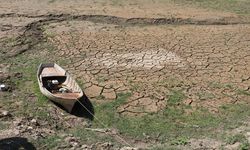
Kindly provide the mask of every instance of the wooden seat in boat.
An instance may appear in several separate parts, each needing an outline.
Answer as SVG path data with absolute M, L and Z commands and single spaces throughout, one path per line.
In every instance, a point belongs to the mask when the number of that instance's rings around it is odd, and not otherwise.
M 53 67 L 47 67 L 49 68 L 44 68 L 41 73 L 42 78 L 43 77 L 52 76 L 65 76 L 64 72 L 60 72 L 60 71 Z
M 80 94 L 81 93 L 54 93 L 54 96 L 66 99 L 75 99 L 79 98 Z

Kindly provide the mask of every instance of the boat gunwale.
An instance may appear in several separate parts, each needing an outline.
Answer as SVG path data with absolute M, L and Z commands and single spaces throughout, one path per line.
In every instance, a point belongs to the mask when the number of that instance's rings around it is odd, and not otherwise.
M 45 64 L 41 63 L 38 68 L 37 75 L 39 87 L 41 92 L 50 99 L 56 101 L 61 100 L 59 99 L 68 100 L 76 100 L 84 95 L 84 94 L 82 90 L 78 84 L 68 72 L 55 63 L 49 63 Z M 42 82 L 41 75 L 42 70 L 47 67 L 53 67 L 56 66 L 60 68 L 65 71 L 65 76 L 68 77 L 72 78 L 76 84 L 79 87 L 79 91 L 81 92 L 75 92 L 80 94 L 79 95 L 77 99 L 74 98 L 70 99 L 69 99 L 62 97 L 57 96 L 52 93 L 45 88 Z M 47 75 L 46 77 L 48 77 Z M 53 77 L 52 75 L 51 77 Z

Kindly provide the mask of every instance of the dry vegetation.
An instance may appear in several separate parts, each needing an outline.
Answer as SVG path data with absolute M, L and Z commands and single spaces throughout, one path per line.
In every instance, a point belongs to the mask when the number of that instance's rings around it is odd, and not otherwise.
M 250 109 L 249 101 L 250 91 L 250 18 L 249 14 L 250 3 L 246 0 L 191 0 L 187 1 L 181 0 L 145 0 L 127 1 L 111 0 L 84 1 L 48 0 L 42 1 L 34 0 L 8 1 L 0 0 L 0 84 L 8 85 L 8 91 L 0 91 L 0 149 L 13 149 L 17 148 L 32 149 L 175 149 L 249 149 L 250 135 L 249 121 Z M 69 114 L 59 106 L 54 104 L 41 94 L 38 87 L 36 76 L 37 66 L 43 62 L 56 62 L 71 73 L 81 86 L 89 100 L 83 103 L 87 108 L 95 114 L 93 118 L 78 102 L 74 107 L 73 113 Z

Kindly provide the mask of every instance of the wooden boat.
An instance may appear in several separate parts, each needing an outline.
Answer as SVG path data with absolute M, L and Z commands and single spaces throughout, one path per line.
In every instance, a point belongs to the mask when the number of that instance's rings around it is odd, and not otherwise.
M 83 92 L 79 86 L 76 82 L 69 74 L 69 73 L 62 68 L 58 65 L 54 63 L 50 63 L 46 64 L 40 64 L 40 65 L 37 72 L 37 76 L 40 89 L 43 94 L 51 100 L 61 105 L 70 113 L 74 105 L 77 100 L 78 99 L 83 96 Z

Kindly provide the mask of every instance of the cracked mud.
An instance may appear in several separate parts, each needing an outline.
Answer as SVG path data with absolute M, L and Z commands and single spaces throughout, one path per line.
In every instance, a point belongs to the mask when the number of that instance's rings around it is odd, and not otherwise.
M 95 24 L 88 22 L 82 22 L 81 25 L 74 25 L 78 22 L 74 22 L 66 26 L 64 22 L 59 26 L 65 29 L 62 31 L 57 28 L 48 29 L 50 33 L 55 33 L 55 37 L 48 39 L 58 47 L 57 55 L 71 63 L 66 66 L 79 80 L 83 81 L 86 94 L 98 100 L 100 96 L 108 99 L 112 99 L 116 98 L 117 94 L 123 92 L 129 92 L 133 94 L 124 105 L 117 108 L 118 112 L 126 114 L 132 114 L 136 115 L 151 112 L 156 112 L 164 108 L 168 105 L 168 98 L 171 94 L 171 89 L 181 90 L 185 93 L 186 97 L 183 103 L 194 106 L 202 106 L 208 108 L 212 111 L 216 112 L 218 107 L 224 104 L 247 100 L 246 96 L 237 94 L 237 89 L 249 90 L 249 63 L 250 54 L 249 51 L 249 25 L 214 26 L 182 26 L 176 27 L 170 26 L 128 27 L 125 28 L 114 25 L 109 25 Z M 67 31 L 68 26 L 74 30 Z M 57 24 L 52 25 L 50 26 L 57 26 Z M 232 83 L 232 87 L 228 86 Z
M 241 101 L 247 101 L 247 97 L 236 93 L 241 89 L 249 92 L 250 78 L 250 55 L 249 51 L 250 31 L 250 27 L 247 22 L 243 22 L 236 19 L 204 19 L 199 20 L 195 19 L 165 18 L 134 18 L 128 19 L 120 17 L 99 15 L 71 15 L 67 14 L 55 15 L 26 15 L 9 13 L 0 15 L 0 18 L 21 17 L 32 19 L 24 27 L 16 25 L 2 25 L 1 28 L 2 35 L 8 35 L 10 30 L 20 29 L 24 32 L 17 36 L 18 42 L 11 46 L 5 45 L 1 38 L 0 44 L 7 49 L 0 55 L 12 57 L 23 53 L 32 49 L 32 47 L 45 40 L 51 42 L 56 48 L 54 55 L 67 63 L 61 64 L 66 68 L 83 84 L 86 95 L 97 101 L 115 100 L 120 93 L 130 93 L 132 94 L 126 103 L 118 107 L 117 111 L 122 114 L 133 115 L 139 115 L 147 113 L 160 111 L 168 105 L 168 100 L 173 90 L 181 91 L 185 94 L 184 105 L 201 106 L 208 108 L 216 113 L 218 106 L 227 103 L 235 103 Z

